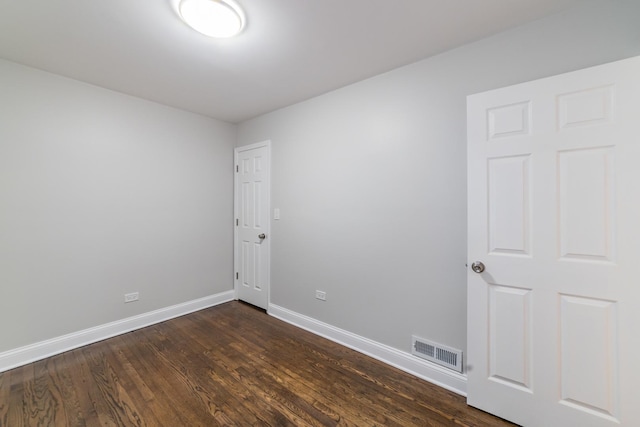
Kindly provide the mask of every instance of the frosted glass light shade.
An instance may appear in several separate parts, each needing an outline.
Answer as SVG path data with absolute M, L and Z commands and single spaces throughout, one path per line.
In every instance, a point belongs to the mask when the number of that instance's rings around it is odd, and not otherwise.
M 179 11 L 182 18 L 190 27 L 203 34 L 211 37 L 222 38 L 226 38 L 231 37 L 239 33 L 244 28 L 244 15 L 239 6 L 232 1 L 226 0 L 181 0 L 179 7 Z

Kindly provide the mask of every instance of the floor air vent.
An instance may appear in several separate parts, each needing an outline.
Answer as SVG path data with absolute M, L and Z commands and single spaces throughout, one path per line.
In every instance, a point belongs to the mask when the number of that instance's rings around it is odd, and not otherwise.
M 412 338 L 412 354 L 453 370 L 462 373 L 463 361 L 463 355 L 461 350 L 455 349 L 414 336 Z

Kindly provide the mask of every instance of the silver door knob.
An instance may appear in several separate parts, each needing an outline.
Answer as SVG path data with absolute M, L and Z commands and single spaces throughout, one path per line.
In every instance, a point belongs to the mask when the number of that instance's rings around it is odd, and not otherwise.
M 472 270 L 476 273 L 480 273 L 484 272 L 485 268 L 485 266 L 482 262 L 478 261 L 474 261 L 471 266 Z
M 263 233 L 262 233 L 258 235 L 259 239 L 261 239 L 261 240 L 266 238 L 266 235 Z

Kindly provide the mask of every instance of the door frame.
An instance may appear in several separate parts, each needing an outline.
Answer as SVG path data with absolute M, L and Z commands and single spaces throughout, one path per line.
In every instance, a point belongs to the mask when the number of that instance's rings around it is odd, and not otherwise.
M 234 149 L 234 197 L 233 225 L 234 235 L 234 256 L 233 287 L 235 300 L 239 300 L 239 279 L 240 259 L 239 252 L 240 246 L 238 240 L 239 236 L 237 222 L 239 218 L 240 195 L 238 174 L 239 162 L 238 164 L 239 153 L 256 149 L 266 147 L 267 158 L 265 160 L 267 167 L 268 186 L 266 186 L 267 192 L 266 198 L 267 210 L 266 230 L 267 238 L 261 245 L 266 245 L 267 259 L 266 289 L 267 299 L 267 310 L 270 303 L 270 293 L 271 253 L 271 155 L 271 140 L 267 140 L 247 145 L 239 146 Z

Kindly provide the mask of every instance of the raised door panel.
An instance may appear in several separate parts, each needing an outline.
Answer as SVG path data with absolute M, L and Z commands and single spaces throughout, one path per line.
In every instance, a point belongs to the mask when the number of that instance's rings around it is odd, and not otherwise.
M 614 179 L 614 147 L 602 147 L 558 152 L 558 169 L 559 243 L 559 258 L 567 260 L 598 261 L 615 262 L 615 230 Z
M 560 388 L 561 403 L 582 412 L 586 412 L 618 423 L 619 400 L 618 391 L 618 325 L 617 306 L 616 302 L 566 295 L 561 295 L 559 303 L 560 307 L 560 363 L 561 367 Z
M 532 329 L 531 290 L 490 284 L 489 289 L 489 356 L 489 376 L 492 381 L 496 381 L 516 390 L 532 392 Z
M 530 188 L 530 155 L 493 158 L 488 159 L 488 214 L 489 220 L 488 241 L 489 245 L 488 252 L 492 254 L 503 254 L 525 256 L 530 255 L 531 251 L 530 246 L 531 237 L 530 220 L 531 193 Z

